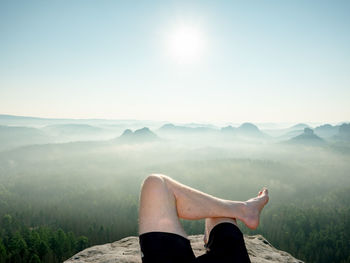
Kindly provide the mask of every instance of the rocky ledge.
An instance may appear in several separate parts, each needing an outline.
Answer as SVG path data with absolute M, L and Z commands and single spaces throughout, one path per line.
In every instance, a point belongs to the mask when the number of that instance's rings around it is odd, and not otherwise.
M 141 261 L 138 237 L 127 237 L 115 242 L 91 247 L 84 250 L 75 255 L 64 263 L 87 263 L 91 262 L 96 263 L 140 263 Z M 244 236 L 248 252 L 252 263 L 284 262 L 293 263 L 303 263 L 303 262 L 295 258 L 288 253 L 279 250 L 275 248 L 261 235 L 256 235 L 252 236 Z M 203 235 L 194 235 L 189 237 L 193 249 L 196 256 L 198 256 L 205 253 L 205 249 L 203 245 Z

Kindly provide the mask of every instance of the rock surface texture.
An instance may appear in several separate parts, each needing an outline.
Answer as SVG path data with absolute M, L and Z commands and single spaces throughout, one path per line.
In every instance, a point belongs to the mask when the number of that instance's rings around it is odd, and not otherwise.
M 113 243 L 95 246 L 88 248 L 80 252 L 69 259 L 64 263 L 87 263 L 91 262 L 96 263 L 141 263 L 139 243 L 138 237 L 127 237 Z M 303 263 L 303 262 L 295 258 L 288 253 L 275 249 L 262 235 L 256 235 L 254 236 L 245 236 L 245 240 L 247 249 L 252 263 L 284 262 L 293 263 Z M 193 236 L 189 236 L 193 250 L 196 256 L 198 256 L 205 253 L 205 249 L 203 245 L 203 235 L 195 235 Z

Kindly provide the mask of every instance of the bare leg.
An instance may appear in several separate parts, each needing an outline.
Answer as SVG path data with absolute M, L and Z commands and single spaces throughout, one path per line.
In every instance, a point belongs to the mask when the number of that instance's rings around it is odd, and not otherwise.
M 172 232 L 186 237 L 187 236 L 180 223 L 179 218 L 188 219 L 197 219 L 222 217 L 229 218 L 236 218 L 242 221 L 250 228 L 255 229 L 259 223 L 260 212 L 264 206 L 268 201 L 268 194 L 267 189 L 262 190 L 258 196 L 245 202 L 226 200 L 214 197 L 184 185 L 164 175 L 150 175 L 145 180 L 142 187 L 140 200 L 139 223 L 139 234 L 153 231 Z
M 155 231 L 174 233 L 186 237 L 187 236 L 180 222 L 178 217 L 176 200 L 174 195 L 167 185 L 163 177 L 156 175 L 149 175 L 144 181 L 141 189 L 139 213 L 139 234 Z
M 231 223 L 237 226 L 237 224 L 236 219 L 232 218 L 206 218 L 205 221 L 204 241 L 205 244 L 209 243 L 208 242 L 209 236 L 212 229 L 217 225 L 221 223 L 228 222 L 226 223 Z

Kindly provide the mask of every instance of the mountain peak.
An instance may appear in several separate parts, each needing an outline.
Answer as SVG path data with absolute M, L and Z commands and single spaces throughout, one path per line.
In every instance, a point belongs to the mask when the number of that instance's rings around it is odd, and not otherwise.
M 127 129 L 123 132 L 122 136 L 129 136 L 133 134 L 133 132 L 129 129 Z
M 145 127 L 134 131 L 134 134 L 138 135 L 138 134 L 142 135 L 149 134 L 153 134 L 148 127 Z
M 252 123 L 246 122 L 242 124 L 241 125 L 239 128 L 240 129 L 248 131 L 259 131 L 258 127 Z

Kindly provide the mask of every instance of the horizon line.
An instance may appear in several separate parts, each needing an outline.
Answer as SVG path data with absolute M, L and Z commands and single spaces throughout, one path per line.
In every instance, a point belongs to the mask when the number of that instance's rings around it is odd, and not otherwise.
M 92 121 L 96 120 L 109 121 L 139 121 L 165 123 L 174 124 L 199 124 L 210 125 L 208 124 L 214 125 L 215 122 L 199 121 L 189 121 L 185 122 L 177 121 L 161 120 L 143 119 L 139 119 L 133 118 L 135 119 L 119 118 L 121 119 L 113 118 L 95 118 L 97 117 L 92 118 L 62 117 L 54 117 L 26 115 L 4 114 L 0 113 L 0 117 L 28 118 L 40 120 L 63 120 L 86 121 Z M 298 122 L 290 121 L 277 121 L 273 122 L 269 121 L 263 122 L 245 121 L 241 122 L 227 121 L 216 121 L 216 123 L 237 124 L 249 123 L 256 124 L 289 124 L 293 125 L 304 124 L 320 124 L 322 125 L 327 124 L 340 125 L 346 123 L 350 123 L 350 121 L 332 121 L 334 122 L 326 121 L 296 121 Z

